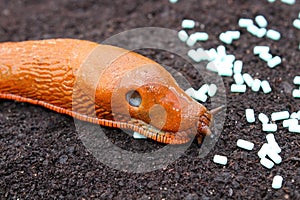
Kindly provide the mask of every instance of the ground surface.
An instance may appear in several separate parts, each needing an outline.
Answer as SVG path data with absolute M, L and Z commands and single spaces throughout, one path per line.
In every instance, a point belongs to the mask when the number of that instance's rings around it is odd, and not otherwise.
M 261 92 L 255 93 L 249 90 L 244 94 L 233 94 L 228 92 L 229 86 L 232 82 L 232 78 L 223 78 L 227 91 L 227 115 L 222 134 L 216 145 L 205 158 L 198 158 L 197 145 L 193 143 L 180 158 L 163 169 L 140 174 L 128 173 L 111 168 L 98 161 L 86 150 L 75 128 L 73 119 L 37 106 L 5 100 L 0 100 L 0 199 L 40 199 L 44 198 L 77 199 L 88 199 L 92 198 L 109 199 L 222 199 L 300 199 L 300 135 L 292 134 L 281 128 L 275 134 L 282 151 L 283 163 L 269 171 L 262 167 L 256 154 L 265 139 L 259 122 L 249 125 L 245 120 L 244 109 L 250 107 L 255 108 L 255 111 L 269 114 L 274 111 L 286 110 L 295 111 L 300 110 L 299 101 L 291 98 L 292 79 L 300 70 L 300 59 L 298 47 L 300 32 L 291 26 L 291 21 L 297 17 L 300 10 L 300 2 L 292 6 L 284 4 L 279 1 L 271 5 L 265 0 L 242 1 L 224 0 L 210 0 L 192 1 L 182 0 L 177 4 L 171 4 L 166 0 L 150 1 L 112 0 L 94 1 L 90 0 L 84 1 L 38 1 L 34 0 L 14 1 L 0 0 L 0 41 L 16 41 L 63 37 L 83 39 L 99 42 L 117 33 L 137 27 L 150 26 L 166 27 L 179 31 L 182 18 L 192 18 L 202 24 L 194 30 L 206 31 L 211 38 L 202 45 L 206 48 L 216 47 L 220 43 L 217 37 L 222 31 L 238 29 L 237 22 L 240 17 L 254 18 L 258 14 L 264 14 L 269 21 L 271 27 L 282 33 L 282 39 L 278 41 L 254 38 L 243 30 L 241 39 L 227 46 L 229 53 L 234 53 L 238 59 L 242 59 L 245 65 L 243 70 L 258 78 L 269 80 L 273 90 L 272 94 L 266 95 Z M 105 129 L 107 135 L 113 143 L 129 151 L 140 152 L 147 152 L 162 146 L 150 140 L 136 141 L 119 130 Z M 284 63 L 275 70 L 267 68 L 265 64 L 251 53 L 254 45 L 270 45 L 273 54 L 282 56 Z M 170 55 L 149 50 L 147 54 L 158 62 L 165 63 L 186 74 L 194 81 L 193 85 L 200 85 L 193 73 L 186 69 Z M 239 137 L 256 143 L 253 151 L 247 152 L 237 148 L 235 144 Z M 284 177 L 283 189 L 273 190 L 271 186 L 272 179 L 277 173 Z M 212 163 L 213 154 L 226 155 L 229 159 L 226 167 Z

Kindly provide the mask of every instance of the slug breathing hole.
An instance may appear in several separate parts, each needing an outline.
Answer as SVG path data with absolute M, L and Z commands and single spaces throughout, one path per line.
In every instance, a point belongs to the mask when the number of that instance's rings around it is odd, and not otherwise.
M 132 91 L 127 92 L 126 97 L 127 102 L 132 106 L 137 107 L 139 107 L 142 101 L 142 97 L 141 96 L 136 90 L 132 90 Z

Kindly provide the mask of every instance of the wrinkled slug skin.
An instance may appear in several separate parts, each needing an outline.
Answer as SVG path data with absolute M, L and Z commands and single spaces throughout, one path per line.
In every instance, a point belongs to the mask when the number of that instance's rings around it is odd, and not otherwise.
M 209 132 L 211 116 L 204 106 L 196 102 L 186 95 L 173 78 L 165 69 L 155 62 L 145 57 L 133 52 L 113 46 L 99 44 L 87 41 L 71 39 L 51 39 L 48 40 L 0 43 L 0 98 L 16 100 L 40 105 L 61 113 L 67 114 L 79 119 L 107 126 L 130 129 L 137 131 L 159 142 L 177 144 L 189 142 L 196 134 L 205 134 Z M 126 99 L 126 94 L 130 91 L 137 91 L 143 99 L 138 107 L 130 105 Z

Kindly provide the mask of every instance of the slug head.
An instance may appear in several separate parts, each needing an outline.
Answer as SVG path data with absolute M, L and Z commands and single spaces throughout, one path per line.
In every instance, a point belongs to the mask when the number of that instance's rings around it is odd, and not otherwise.
M 211 115 L 205 107 L 188 96 L 178 85 L 173 77 L 161 66 L 155 62 L 138 54 L 132 52 L 128 52 L 120 56 L 109 65 L 102 74 L 95 94 L 96 106 L 96 110 L 98 118 L 103 118 L 103 112 L 97 112 L 97 107 L 111 112 L 105 117 L 107 118 L 116 121 L 132 124 L 143 129 L 140 133 L 152 138 L 152 135 L 156 135 L 156 139 L 161 142 L 177 144 L 182 143 L 186 143 L 196 136 L 202 136 L 210 133 L 210 125 Z M 157 139 L 158 135 L 170 138 L 168 139 Z

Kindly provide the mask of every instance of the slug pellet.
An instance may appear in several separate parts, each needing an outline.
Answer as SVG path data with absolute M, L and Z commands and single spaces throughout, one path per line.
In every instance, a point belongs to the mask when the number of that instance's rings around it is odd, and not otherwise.
M 252 88 L 251 86 L 252 91 L 257 92 L 258 92 L 261 86 L 261 81 L 258 79 L 254 79 L 254 80 L 252 84 Z
M 293 125 L 290 125 L 288 130 L 290 131 L 288 132 L 296 133 L 300 133 L 300 125 L 296 124 L 292 124 Z
M 281 120 L 288 119 L 290 115 L 288 111 L 282 111 L 278 112 L 273 112 L 271 115 L 271 119 L 272 121 L 276 121 Z
M 240 60 L 236 60 L 233 65 L 233 72 L 236 73 L 241 73 L 242 72 L 243 62 Z
M 271 39 L 274 40 L 279 40 L 281 37 L 281 35 L 278 31 L 271 29 L 267 31 L 266 36 Z
M 295 98 L 300 98 L 300 89 L 294 89 L 292 93 L 292 96 Z
M 256 46 L 253 48 L 253 52 L 255 55 L 260 54 L 263 52 L 267 52 L 267 54 L 270 50 L 270 47 L 266 46 Z
M 269 144 L 271 149 L 275 151 L 276 153 L 280 153 L 281 151 L 281 149 L 275 139 L 275 138 L 274 134 L 271 133 L 266 135 L 266 139 L 268 143 Z
M 280 63 L 281 65 L 281 61 L 282 61 L 280 57 L 278 56 L 276 56 L 274 57 L 267 62 L 267 65 L 271 68 L 273 68 L 279 65 Z
M 282 0 L 280 1 L 286 4 L 292 5 L 295 4 L 296 0 Z
M 239 85 L 240 85 L 244 84 L 244 80 L 241 74 L 240 73 L 236 73 L 235 75 L 234 73 L 234 77 L 233 75 L 236 84 Z
M 283 177 L 279 175 L 275 175 L 277 176 L 274 176 L 272 183 L 272 188 L 275 189 L 280 189 L 282 187 Z
M 213 162 L 218 163 L 216 164 L 226 165 L 228 160 L 226 156 L 216 155 L 215 155 L 213 159 Z
M 253 81 L 254 81 L 250 74 L 246 73 L 244 73 L 243 76 L 243 78 L 248 87 L 252 87 Z
M 262 124 L 262 130 L 266 132 L 276 132 L 277 130 L 277 124 Z
M 272 90 L 268 81 L 264 80 L 261 82 L 261 87 L 264 93 L 266 94 L 271 92 Z
M 212 97 L 216 94 L 217 90 L 217 86 L 214 84 L 210 84 L 209 87 L 209 89 L 207 93 L 208 93 L 208 96 Z
M 220 41 L 222 41 L 222 42 L 227 44 L 231 44 L 233 40 L 230 35 L 229 35 L 225 33 L 221 33 L 219 36 Z
M 231 87 L 231 92 L 236 93 L 242 93 L 246 92 L 246 85 L 242 85 L 232 84 Z
M 263 113 L 260 113 L 258 116 L 258 118 L 261 122 L 263 124 L 267 124 L 269 122 L 269 118 L 267 117 L 268 116 Z
M 260 38 L 264 37 L 266 35 L 267 31 L 267 29 L 265 28 L 259 28 L 256 34 L 257 37 Z
M 186 31 L 184 30 L 180 30 L 178 33 L 178 37 L 180 41 L 185 42 L 186 42 L 189 36 L 188 35 Z
M 133 134 L 133 138 L 136 139 L 147 139 L 147 137 L 143 135 L 139 134 L 141 133 L 135 132 Z
M 261 165 L 262 165 L 268 169 L 270 169 L 274 167 L 274 163 L 270 160 L 266 158 L 262 158 L 260 161 Z
M 267 156 L 276 164 L 280 164 L 282 161 L 282 159 L 279 154 L 278 154 L 274 151 L 270 150 L 273 148 L 271 146 L 271 149 L 267 152 Z
M 268 143 L 264 143 L 260 149 L 257 154 L 260 159 L 261 157 L 261 159 L 266 157 L 267 153 L 270 149 L 270 145 Z
M 182 28 L 189 29 L 193 29 L 195 26 L 195 21 L 190 19 L 184 19 L 181 24 Z
M 261 15 L 259 15 L 255 17 L 255 20 L 259 27 L 263 28 L 267 27 L 268 23 L 265 17 Z
M 269 53 L 267 52 L 263 52 L 259 54 L 259 58 L 266 62 L 267 62 L 272 59 L 273 56 Z
M 300 76 L 295 76 L 293 82 L 295 84 L 300 85 Z
M 293 22 L 293 26 L 298 29 L 300 29 L 300 19 L 295 19 Z
M 254 111 L 253 109 L 246 109 L 245 112 L 247 122 L 251 123 L 255 122 L 255 118 Z
M 241 18 L 240 20 L 239 18 L 238 25 L 242 28 L 246 28 L 251 25 L 253 25 L 253 20 L 251 19 Z
M 254 143 L 241 139 L 238 139 L 237 142 L 237 146 L 246 150 L 250 150 L 249 151 L 253 149 L 254 147 Z

